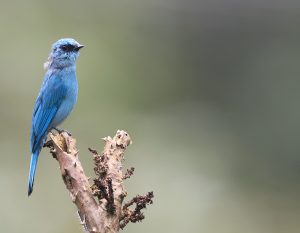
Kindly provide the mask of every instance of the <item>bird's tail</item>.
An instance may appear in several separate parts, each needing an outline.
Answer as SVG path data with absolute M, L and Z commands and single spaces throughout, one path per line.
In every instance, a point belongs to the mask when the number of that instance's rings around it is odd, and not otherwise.
M 32 192 L 33 191 L 34 179 L 36 168 L 37 163 L 39 154 L 39 150 L 35 151 L 37 152 L 32 153 L 31 158 L 29 173 L 28 184 L 28 195 L 29 197 Z

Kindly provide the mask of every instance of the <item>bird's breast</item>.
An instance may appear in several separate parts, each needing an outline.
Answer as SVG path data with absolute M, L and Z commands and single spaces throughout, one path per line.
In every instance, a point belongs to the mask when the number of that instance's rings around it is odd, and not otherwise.
M 53 120 L 51 126 L 55 127 L 64 121 L 69 115 L 72 111 L 74 107 L 77 100 L 78 92 L 78 86 L 75 72 L 71 72 L 73 73 L 66 74 L 62 77 L 62 81 L 66 88 L 66 92 L 64 98 L 61 103 Z

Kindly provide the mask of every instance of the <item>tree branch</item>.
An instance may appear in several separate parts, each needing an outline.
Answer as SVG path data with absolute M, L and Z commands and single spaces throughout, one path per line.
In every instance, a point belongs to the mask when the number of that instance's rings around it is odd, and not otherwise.
M 115 233 L 119 231 L 120 227 L 123 229 L 129 221 L 134 222 L 141 221 L 145 216 L 139 211 L 147 206 L 145 204 L 152 204 L 153 193 L 151 192 L 144 196 L 138 196 L 134 198 L 127 204 L 122 207 L 123 200 L 127 193 L 123 185 L 123 180 L 129 178 L 133 173 L 134 168 L 132 168 L 123 175 L 122 168 L 122 162 L 124 158 L 124 153 L 127 148 L 132 142 L 130 136 L 124 131 L 118 131 L 113 138 L 109 137 L 103 138 L 105 144 L 103 152 L 100 154 L 95 150 L 88 148 L 93 156 L 95 165 L 94 169 L 96 176 L 91 186 L 89 180 L 85 174 L 78 157 L 78 151 L 76 147 L 76 140 L 64 132 L 56 135 L 50 134 L 51 140 L 46 144 L 53 156 L 59 163 L 61 174 L 72 201 L 77 207 L 79 216 L 82 224 L 86 232 L 91 233 Z M 130 211 L 129 206 L 136 203 L 136 208 Z

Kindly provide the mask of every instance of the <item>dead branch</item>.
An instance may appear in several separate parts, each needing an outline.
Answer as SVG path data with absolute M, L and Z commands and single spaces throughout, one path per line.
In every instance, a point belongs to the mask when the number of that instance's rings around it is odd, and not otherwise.
M 58 161 L 63 180 L 70 195 L 71 199 L 77 207 L 81 225 L 83 225 L 85 231 L 89 233 L 115 233 L 122 229 L 130 222 L 136 222 L 144 219 L 144 215 L 141 211 L 148 204 L 152 204 L 153 191 L 143 196 L 138 195 L 126 204 L 122 206 L 122 202 L 127 195 L 127 193 L 123 185 L 123 180 L 128 179 L 133 174 L 134 168 L 127 169 L 127 172 L 123 175 L 122 167 L 122 162 L 124 158 L 124 152 L 131 143 L 131 137 L 124 131 L 118 131 L 113 138 L 109 137 L 103 138 L 105 144 L 103 152 L 100 154 L 94 149 L 89 149 L 93 156 L 95 168 L 94 169 L 96 176 L 93 180 L 93 184 L 91 186 L 88 178 L 85 174 L 78 157 L 78 151 L 76 147 L 76 140 L 65 132 L 56 135 L 50 134 L 51 140 L 45 144 L 49 148 L 52 155 Z M 134 204 L 136 205 L 134 209 L 129 208 Z

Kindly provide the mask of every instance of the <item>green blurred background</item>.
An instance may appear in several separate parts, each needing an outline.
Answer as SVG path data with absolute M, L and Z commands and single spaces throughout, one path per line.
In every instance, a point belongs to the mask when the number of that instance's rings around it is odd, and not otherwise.
M 134 143 L 128 150 L 125 164 L 136 168 L 135 175 L 125 183 L 130 197 L 153 190 L 155 194 L 154 204 L 145 211 L 146 219 L 140 224 L 130 224 L 123 232 L 222 233 L 268 233 L 299 232 L 300 226 L 300 168 L 299 122 L 300 116 L 299 100 L 300 96 L 300 1 L 256 0 L 252 1 L 232 0 L 125 0 L 49 1 L 29 0 L 25 1 L 1 0 L 0 15 L 0 102 L 1 106 L 0 123 L 1 134 L 0 181 L 1 189 L 0 232 L 82 233 L 73 205 L 60 176 L 57 163 L 46 150 L 42 151 L 38 166 L 33 195 L 27 198 L 27 179 L 30 156 L 29 151 L 29 135 L 32 108 L 44 74 L 42 67 L 48 56 L 51 44 L 61 37 L 72 37 L 85 45 L 77 64 L 79 91 L 78 103 L 72 115 L 62 126 L 77 138 L 81 159 L 88 175 L 92 175 L 92 159 L 86 148 L 91 147 L 101 150 L 103 144 L 99 138 L 114 134 L 117 129 L 125 129 L 131 134 Z

